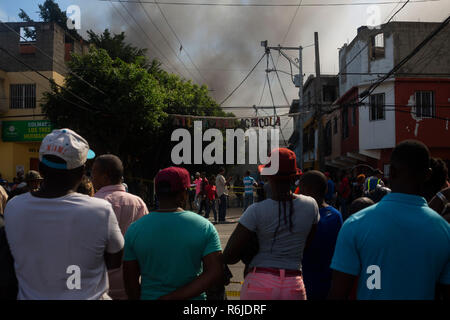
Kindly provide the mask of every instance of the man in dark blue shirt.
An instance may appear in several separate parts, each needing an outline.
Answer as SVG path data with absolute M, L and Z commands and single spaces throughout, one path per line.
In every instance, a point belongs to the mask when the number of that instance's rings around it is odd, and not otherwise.
M 325 196 L 325 201 L 330 204 L 333 204 L 334 197 L 335 191 L 335 185 L 330 176 L 329 172 L 325 172 L 325 176 L 327 177 L 327 190 Z
M 343 222 L 341 213 L 325 202 L 325 196 L 327 189 L 327 179 L 325 175 L 318 171 L 307 171 L 301 178 L 300 183 L 300 189 L 302 194 L 313 197 L 316 201 L 319 207 L 320 218 L 315 235 L 309 247 L 305 251 L 303 256 L 302 267 L 303 277 L 308 300 L 326 300 L 331 285 L 332 273 L 330 266 L 333 255 L 338 234 Z

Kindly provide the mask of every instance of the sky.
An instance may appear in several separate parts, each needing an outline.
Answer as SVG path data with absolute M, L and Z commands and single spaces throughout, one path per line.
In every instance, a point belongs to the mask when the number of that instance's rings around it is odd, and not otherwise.
M 261 7 L 190 6 L 159 4 L 168 24 L 153 0 L 142 0 L 148 3 L 119 3 L 115 0 L 111 1 L 89 0 L 56 0 L 63 11 L 70 5 L 79 5 L 81 16 L 81 35 L 90 29 L 101 33 L 106 27 L 117 33 L 124 31 L 134 45 L 148 48 L 149 56 L 160 58 L 166 70 L 171 70 L 196 83 L 209 85 L 213 99 L 220 103 L 240 83 L 264 53 L 260 42 L 267 39 L 270 46 L 280 45 L 295 47 L 304 46 L 302 63 L 305 81 L 310 74 L 314 74 L 314 44 L 314 32 L 318 32 L 321 74 L 336 74 L 338 70 L 338 48 L 352 41 L 359 26 L 370 24 L 375 12 L 379 13 L 379 21 L 384 24 L 403 4 L 403 0 L 283 0 L 173 0 L 169 2 L 289 4 L 297 6 Z M 264 59 L 244 83 L 223 105 L 226 111 L 234 112 L 238 116 L 256 115 L 252 105 L 273 106 L 266 81 L 266 60 Z M 416 3 L 412 0 L 394 17 L 393 21 L 414 21 L 441 22 L 450 14 L 450 0 L 431 1 Z M 0 0 L 0 21 L 18 21 L 19 8 L 24 9 L 32 19 L 38 19 L 38 4 L 45 0 Z M 287 103 L 275 74 L 271 73 L 269 77 L 275 105 L 284 107 Z M 298 91 L 287 74 L 280 72 L 281 84 L 285 91 L 289 102 L 298 97 Z M 289 71 L 289 65 L 284 58 L 279 58 L 277 51 L 272 56 L 279 71 Z M 292 132 L 292 122 L 289 117 L 282 117 L 283 134 L 287 140 Z M 377 6 L 361 5 L 332 6 L 328 4 L 362 3 L 372 3 Z M 259 110 L 260 115 L 273 115 L 273 110 Z M 289 55 L 294 58 L 298 57 L 298 51 L 288 51 Z M 289 109 L 279 109 L 277 114 L 286 114 Z M 247 106 L 249 109 L 231 109 L 237 106 Z M 323 6 L 306 6 L 309 4 L 327 4 Z M 393 2 L 388 4 L 375 4 L 380 2 Z M 170 0 L 158 0 L 165 3 Z M 180 40 L 183 48 L 180 52 Z M 273 68 L 271 60 L 269 68 Z

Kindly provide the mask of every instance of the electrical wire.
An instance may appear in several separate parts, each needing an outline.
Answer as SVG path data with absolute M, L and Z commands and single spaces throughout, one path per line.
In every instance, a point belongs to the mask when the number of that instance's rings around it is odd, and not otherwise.
M 398 70 L 407 62 L 414 56 L 434 37 L 448 25 L 450 21 L 450 15 L 432 32 L 418 45 L 403 59 L 395 66 L 384 76 L 379 80 L 371 85 L 360 95 L 360 99 L 362 100 L 366 97 L 370 95 L 377 87 Z
M 126 7 L 122 2 L 119 2 L 121 5 L 139 28 L 141 29 L 142 33 L 136 32 L 136 30 L 129 24 L 127 19 L 122 15 L 119 9 L 115 7 L 112 3 L 112 0 L 108 0 L 116 11 L 122 18 L 125 23 L 132 28 L 136 35 L 137 34 L 143 34 L 150 42 L 150 43 L 155 49 L 158 54 L 167 61 L 168 65 L 161 61 L 162 64 L 169 68 L 181 77 L 183 77 L 183 76 L 179 71 L 161 51 L 151 38 L 150 38 L 142 27 L 137 22 L 133 15 L 132 16 Z
M 101 112 L 101 111 L 97 109 L 88 102 L 76 94 L 71 91 L 71 90 L 67 89 L 53 81 L 49 78 L 26 63 L 20 59 L 16 57 L 11 53 L 7 50 L 0 46 L 0 50 L 4 52 L 12 58 L 18 62 L 22 64 L 31 70 L 47 80 L 51 83 L 53 83 L 60 88 L 65 91 L 69 93 L 69 94 L 83 102 L 89 106 L 93 108 L 92 109 L 72 103 L 74 105 L 87 111 L 93 112 L 94 111 Z
M 274 113 L 274 117 L 278 117 L 277 115 L 275 103 L 271 87 L 270 81 L 268 75 L 268 73 L 266 73 L 267 81 L 270 94 L 271 99 L 273 106 Z M 287 146 L 287 142 L 285 138 L 282 130 L 280 130 L 281 135 L 285 145 Z M 266 53 L 267 57 L 267 67 L 269 63 L 269 53 Z
M 266 54 L 265 52 L 254 66 L 244 78 L 238 85 L 235 89 L 231 91 L 229 95 L 223 100 L 222 101 L 219 105 L 220 106 L 230 98 L 240 87 L 247 79 L 256 68 L 262 60 Z
M 56 60 L 52 57 L 50 56 L 38 46 L 32 43 L 28 43 L 34 47 L 45 56 L 51 60 L 56 64 L 60 65 L 61 66 L 66 70 L 68 71 L 68 73 L 74 76 L 81 81 L 97 91 L 102 94 L 106 96 L 106 94 L 101 90 L 92 84 L 87 81 L 76 73 L 70 70 L 67 70 L 67 66 L 63 64 Z M 20 35 L 18 36 L 26 42 L 26 38 L 22 36 L 22 35 L 12 28 L 6 23 L 0 20 L 1 25 L 2 24 L 11 31 L 18 35 Z
M 299 5 L 293 4 L 272 4 L 268 3 L 264 4 L 258 3 L 236 3 L 198 2 L 180 2 L 142 1 L 142 3 L 156 3 L 161 5 L 182 6 L 209 6 L 232 7 L 296 7 Z M 396 1 L 383 1 L 381 2 L 367 2 L 345 3 L 314 3 L 302 4 L 301 7 L 319 7 L 342 6 L 355 6 L 378 5 L 383 5 L 399 3 Z M 440 0 L 416 0 L 411 3 L 435 2 L 442 1 Z M 114 0 L 114 2 L 137 3 L 137 0 Z M 110 1 L 108 0 L 98 0 L 101 1 Z
M 286 94 L 281 81 L 277 70 L 278 69 L 274 69 L 280 86 L 282 92 L 287 104 L 289 104 L 289 101 Z M 274 60 L 272 55 L 273 54 L 269 53 L 270 57 L 271 57 L 272 63 L 274 67 L 275 68 Z
M 190 71 L 185 64 L 172 47 L 171 45 L 165 36 L 157 25 L 148 13 L 144 6 L 140 1 L 139 3 L 140 5 L 148 19 L 161 36 L 169 48 L 175 56 L 181 63 L 195 82 L 196 81 L 195 77 Z
M 188 51 L 184 45 L 183 44 L 180 38 L 172 26 L 169 22 L 167 18 L 159 4 L 156 2 L 154 2 L 157 6 L 162 16 L 172 32 L 178 41 L 180 45 L 180 48 L 183 48 L 184 52 L 186 52 L 186 54 L 188 58 L 194 67 L 197 71 L 201 78 L 203 79 L 204 83 L 208 83 L 206 79 L 200 71 L 200 70 L 191 57 Z

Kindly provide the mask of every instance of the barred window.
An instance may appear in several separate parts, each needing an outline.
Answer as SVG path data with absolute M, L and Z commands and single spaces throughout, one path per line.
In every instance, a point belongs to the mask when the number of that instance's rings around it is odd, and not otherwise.
M 29 109 L 36 108 L 36 84 L 11 84 L 10 87 L 10 109 Z
M 370 121 L 380 120 L 384 120 L 385 118 L 385 95 L 386 94 L 383 93 L 379 94 L 375 94 L 370 96 Z
M 416 93 L 415 91 L 416 107 L 416 116 L 420 118 L 431 118 L 435 116 L 435 109 L 434 92 L 432 91 L 417 91 Z

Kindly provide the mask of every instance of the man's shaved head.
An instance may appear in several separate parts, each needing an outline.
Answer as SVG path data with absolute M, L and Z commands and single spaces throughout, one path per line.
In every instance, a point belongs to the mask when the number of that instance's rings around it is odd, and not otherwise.
M 349 213 L 350 215 L 355 213 L 368 207 L 374 204 L 374 201 L 371 199 L 367 197 L 362 197 L 355 199 L 351 204 L 349 208 Z
M 315 198 L 316 200 L 324 198 L 327 191 L 327 179 L 325 175 L 321 172 L 316 170 L 310 170 L 303 174 L 300 178 L 300 191 L 302 194 L 310 196 Z
M 112 184 L 120 184 L 122 180 L 123 174 L 123 165 L 121 160 L 117 156 L 110 154 L 106 154 L 100 156 L 96 159 L 94 164 L 99 171 L 107 176 L 111 183 Z
M 431 176 L 430 161 L 430 153 L 428 148 L 422 142 L 414 140 L 406 140 L 397 145 L 393 151 L 391 157 L 391 165 L 390 174 L 392 191 L 420 195 L 420 189 L 424 182 L 428 180 Z

